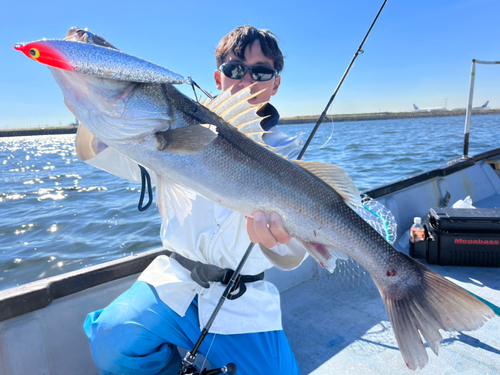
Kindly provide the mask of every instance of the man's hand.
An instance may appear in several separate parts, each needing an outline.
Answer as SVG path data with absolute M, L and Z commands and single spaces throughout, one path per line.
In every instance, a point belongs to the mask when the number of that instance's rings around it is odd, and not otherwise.
M 246 226 L 248 235 L 253 243 L 260 243 L 267 248 L 273 248 L 277 243 L 286 244 L 291 240 L 291 238 L 287 231 L 284 229 L 281 217 L 275 213 L 270 213 L 269 224 L 268 222 L 265 213 L 261 211 L 257 211 L 253 214 L 253 218 L 247 217 L 247 221 Z

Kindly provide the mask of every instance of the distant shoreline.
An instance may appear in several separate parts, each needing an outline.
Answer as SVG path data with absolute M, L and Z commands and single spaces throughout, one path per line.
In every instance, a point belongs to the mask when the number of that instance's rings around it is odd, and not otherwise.
M 463 116 L 465 119 L 466 110 L 457 110 L 453 111 L 411 112 L 385 112 L 373 113 L 351 114 L 327 115 L 324 120 L 324 122 L 344 122 L 363 121 L 386 120 L 400 119 L 421 118 L 448 117 L 456 117 Z M 311 123 L 316 123 L 320 116 L 299 116 L 291 118 L 281 118 L 278 125 L 285 125 Z M 489 109 L 485 110 L 473 110 L 471 115 L 496 115 L 500 114 L 500 109 Z
M 401 119 L 420 118 L 449 117 L 456 117 L 461 116 L 465 117 L 466 110 L 457 110 L 455 111 L 412 112 L 384 112 L 374 113 L 352 114 L 328 115 L 325 117 L 324 122 L 343 122 L 364 121 L 387 120 Z M 74 134 L 78 131 L 76 126 L 63 127 L 43 129 L 30 129 L 4 130 L 0 130 L 0 137 L 30 136 L 43 135 Z M 278 125 L 306 124 L 316 123 L 320 116 L 300 116 L 288 118 L 281 118 Z M 496 115 L 500 114 L 500 109 L 488 109 L 484 110 L 473 110 L 472 115 Z
M 0 130 L 0 137 L 9 137 L 26 136 L 49 135 L 73 134 L 76 134 L 78 127 L 73 126 L 71 127 L 63 127 L 44 129 L 43 128 L 39 129 L 34 129 L 20 130 L 22 129 L 14 130 Z

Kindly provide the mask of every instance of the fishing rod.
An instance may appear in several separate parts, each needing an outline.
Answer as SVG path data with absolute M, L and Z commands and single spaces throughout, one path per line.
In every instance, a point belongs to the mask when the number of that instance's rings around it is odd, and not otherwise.
M 239 264 L 225 288 L 225 290 L 205 327 L 203 329 L 198 340 L 192 350 L 187 353 L 182 362 L 182 366 L 179 375 L 190 374 L 200 374 L 194 366 L 198 351 L 212 324 L 226 299 L 230 299 L 231 293 L 239 278 L 241 270 L 249 257 L 255 244 L 250 243 Z M 302 158 L 317 130 L 325 117 L 327 112 L 344 81 L 349 71 L 358 55 L 364 52 L 362 48 L 385 5 L 388 0 L 385 0 L 377 14 L 363 40 L 360 45 L 336 88 L 325 109 L 317 122 L 308 139 L 302 148 L 297 160 Z M 236 371 L 236 364 L 231 363 L 220 369 L 212 370 L 217 372 L 207 372 L 207 370 L 202 370 L 201 375 L 228 373 L 233 375 Z
M 325 118 L 327 113 L 346 77 L 354 62 L 358 56 L 364 52 L 362 48 L 370 33 L 377 20 L 383 9 L 387 1 L 385 0 L 378 12 L 369 29 L 357 50 L 342 77 L 330 99 L 321 115 L 303 147 L 302 150 L 297 158 L 299 160 L 302 158 L 306 150 L 313 138 L 317 130 Z

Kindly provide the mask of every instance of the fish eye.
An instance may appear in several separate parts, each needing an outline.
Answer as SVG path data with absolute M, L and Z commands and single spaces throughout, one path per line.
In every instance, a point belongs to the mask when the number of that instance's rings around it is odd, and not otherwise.
M 29 52 L 32 57 L 36 59 L 36 58 L 40 57 L 40 53 L 39 53 L 38 49 L 34 48 L 31 48 Z

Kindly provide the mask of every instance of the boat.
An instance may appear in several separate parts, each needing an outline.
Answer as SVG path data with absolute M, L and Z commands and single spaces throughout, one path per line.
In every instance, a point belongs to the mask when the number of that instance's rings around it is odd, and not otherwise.
M 401 356 L 382 300 L 368 273 L 352 260 L 340 261 L 334 272 L 330 274 L 310 257 L 297 269 L 286 273 L 275 268 L 267 271 L 265 278 L 275 284 L 281 293 L 283 327 L 288 338 L 302 374 L 384 374 L 408 372 Z M 97 374 L 88 342 L 82 328 L 87 313 L 103 308 L 131 286 L 154 258 L 165 253 L 164 249 L 153 250 L 0 291 L 0 375 L 53 374 Z M 409 254 L 410 250 L 407 232 L 416 216 L 425 218 L 432 207 L 441 207 L 449 203 L 469 196 L 476 207 L 500 210 L 500 147 L 471 157 L 466 153 L 443 166 L 363 192 L 368 196 L 387 207 L 392 213 L 398 225 L 396 249 Z M 462 373 L 482 375 L 500 373 L 500 319 L 490 319 L 481 329 L 470 332 L 445 333 L 438 358 L 429 351 L 429 362 L 420 374 L 449 374 Z M 420 259 L 433 270 L 495 306 L 500 306 L 500 268 L 430 264 L 424 259 Z

